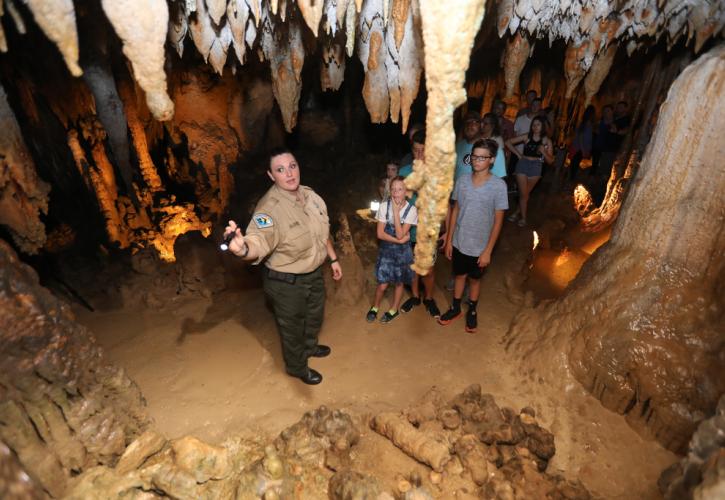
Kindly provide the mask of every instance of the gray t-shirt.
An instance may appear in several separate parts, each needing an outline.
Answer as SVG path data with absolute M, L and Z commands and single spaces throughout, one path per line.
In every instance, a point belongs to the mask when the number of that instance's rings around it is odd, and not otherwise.
M 481 254 L 488 244 L 495 219 L 495 211 L 508 209 L 507 187 L 505 181 L 493 175 L 481 186 L 475 187 L 472 181 L 472 174 L 460 176 L 454 188 L 452 198 L 458 202 L 459 210 L 455 225 L 452 243 L 461 253 L 471 256 L 477 256 Z

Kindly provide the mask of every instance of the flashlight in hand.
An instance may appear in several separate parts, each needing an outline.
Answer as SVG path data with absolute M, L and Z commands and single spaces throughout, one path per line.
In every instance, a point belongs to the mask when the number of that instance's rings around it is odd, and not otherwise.
M 233 238 L 235 237 L 236 231 L 234 231 L 225 236 L 225 237 L 220 245 L 220 249 L 223 251 L 227 251 L 229 249 L 229 245 Z

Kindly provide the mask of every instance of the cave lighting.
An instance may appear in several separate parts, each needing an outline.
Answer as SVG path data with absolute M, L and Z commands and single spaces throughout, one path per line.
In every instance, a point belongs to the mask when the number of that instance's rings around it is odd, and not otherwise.
M 533 246 L 532 250 L 536 250 L 536 249 L 539 244 L 539 237 L 537 232 L 535 231 L 533 231 Z
M 371 201 L 370 204 L 370 210 L 374 212 L 376 212 L 378 211 L 380 206 L 380 202 L 376 201 Z
M 591 196 L 587 189 L 582 184 L 578 184 L 574 190 L 573 196 L 574 206 L 578 214 L 582 217 L 586 217 L 591 210 L 594 204 Z

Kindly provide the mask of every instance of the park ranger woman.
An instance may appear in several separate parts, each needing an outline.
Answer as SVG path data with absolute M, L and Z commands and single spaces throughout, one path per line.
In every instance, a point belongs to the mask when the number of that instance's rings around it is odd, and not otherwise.
M 265 293 L 271 301 L 280 338 L 286 371 L 289 375 L 299 378 L 306 384 L 320 384 L 323 375 L 308 366 L 308 357 L 324 357 L 330 354 L 330 347 L 318 344 L 318 335 L 323 319 L 325 296 L 323 273 L 324 261 L 329 258 L 333 279 L 341 279 L 342 271 L 329 235 L 329 221 L 326 204 L 310 187 L 300 185 L 299 165 L 291 152 L 284 148 L 271 151 L 267 173 L 274 184 L 260 200 L 244 235 L 233 220 L 225 229 L 225 236 L 234 235 L 229 244 L 229 250 L 241 258 L 254 264 L 264 262 L 263 285 Z

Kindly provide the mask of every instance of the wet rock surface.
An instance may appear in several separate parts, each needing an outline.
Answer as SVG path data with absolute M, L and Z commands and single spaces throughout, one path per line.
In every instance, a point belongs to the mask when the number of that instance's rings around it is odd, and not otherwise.
M 71 476 L 99 464 L 114 465 L 130 441 L 148 425 L 143 399 L 137 387 L 122 370 L 105 362 L 103 354 L 91 333 L 76 323 L 69 307 L 39 285 L 37 276 L 32 269 L 21 263 L 6 243 L 0 241 L 0 381 L 0 438 L 17 456 L 32 480 L 53 496 L 59 496 L 65 489 Z
M 629 424 L 645 436 L 652 436 L 670 450 L 683 452 L 698 422 L 713 413 L 718 398 L 725 390 L 722 366 L 723 352 L 721 320 L 723 305 L 722 218 L 698 218 L 695 213 L 720 213 L 722 201 L 709 195 L 712 189 L 725 190 L 725 177 L 717 159 L 700 146 L 717 140 L 711 133 L 725 125 L 721 115 L 703 119 L 720 96 L 713 88 L 722 87 L 725 50 L 721 45 L 693 62 L 675 81 L 662 108 L 652 137 L 609 242 L 588 260 L 561 299 L 525 310 L 516 318 L 508 336 L 509 349 L 521 355 L 533 377 L 564 388 L 572 375 L 607 408 L 625 415 Z M 682 154 L 699 166 L 697 173 L 687 168 L 659 169 L 662 164 L 677 165 Z M 679 131 L 686 125 L 697 140 L 693 142 Z
M 686 457 L 674 464 L 663 472 L 658 482 L 658 487 L 666 500 L 685 499 L 716 499 L 725 497 L 725 395 L 719 401 L 715 415 L 701 422 L 689 443 L 689 448 Z

